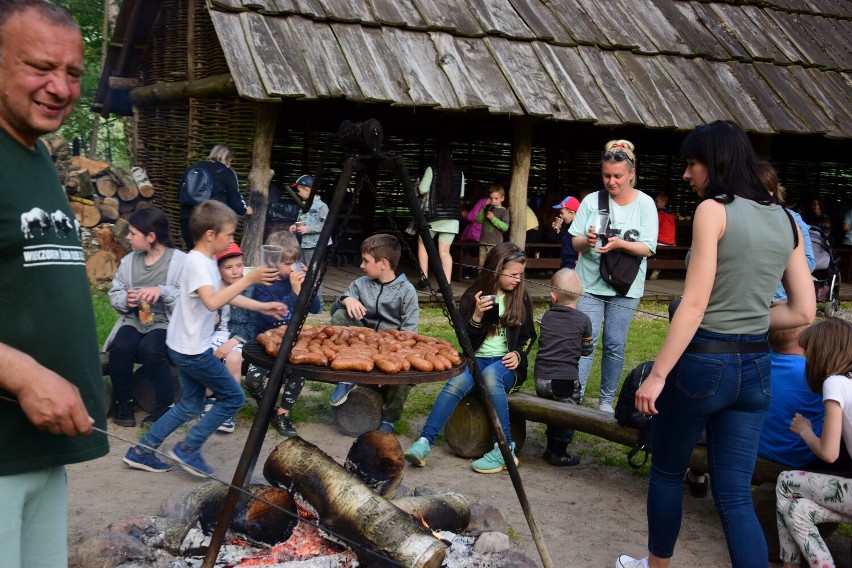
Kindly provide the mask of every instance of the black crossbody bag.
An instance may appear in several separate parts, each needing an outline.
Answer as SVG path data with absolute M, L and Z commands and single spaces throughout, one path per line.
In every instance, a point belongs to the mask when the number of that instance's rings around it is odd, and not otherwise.
M 600 277 L 621 296 L 626 295 L 638 275 L 641 263 L 641 259 L 620 249 L 616 249 L 605 254 L 600 254 Z M 609 213 L 608 202 L 608 191 L 599 189 L 598 196 L 599 211 L 603 213 Z M 611 224 L 611 215 L 610 222 L 607 227 L 607 235 Z

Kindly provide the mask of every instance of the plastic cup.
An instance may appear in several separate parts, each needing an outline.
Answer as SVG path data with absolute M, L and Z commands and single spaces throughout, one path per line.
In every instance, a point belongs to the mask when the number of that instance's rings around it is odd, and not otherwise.
M 266 267 L 273 268 L 277 270 L 279 269 L 279 265 L 283 254 L 283 249 L 280 247 L 272 245 L 262 245 L 261 250 L 261 266 Z
M 595 218 L 594 226 L 595 232 L 598 236 L 600 238 L 606 235 L 609 222 L 609 213 L 598 213 Z

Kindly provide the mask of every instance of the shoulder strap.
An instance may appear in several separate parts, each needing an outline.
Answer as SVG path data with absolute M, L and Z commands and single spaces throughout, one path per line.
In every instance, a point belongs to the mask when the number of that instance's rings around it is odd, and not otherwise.
M 793 234 L 794 240 L 794 249 L 799 246 L 799 241 L 797 228 L 797 224 L 791 213 L 790 213 L 786 207 L 782 206 L 783 210 L 787 216 L 791 226 Z
M 600 212 L 605 213 L 609 213 L 608 204 L 608 200 L 609 196 L 607 190 L 598 190 L 598 208 Z

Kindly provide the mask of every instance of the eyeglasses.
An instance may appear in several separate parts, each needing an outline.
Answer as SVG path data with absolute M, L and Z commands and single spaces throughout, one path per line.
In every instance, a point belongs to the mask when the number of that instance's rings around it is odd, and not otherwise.
M 603 152 L 602 157 L 602 161 L 614 161 L 616 162 L 629 161 L 633 164 L 633 160 L 624 150 L 617 150 L 615 151 L 607 151 Z

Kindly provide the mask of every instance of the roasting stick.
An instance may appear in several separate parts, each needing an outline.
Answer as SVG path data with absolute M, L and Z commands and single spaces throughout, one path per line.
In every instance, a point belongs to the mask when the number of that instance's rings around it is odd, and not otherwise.
M 188 467 L 202 476 L 236 491 L 253 500 L 257 500 L 274 509 L 295 518 L 299 522 L 307 523 L 354 548 L 362 550 L 382 560 L 383 562 L 399 566 L 393 560 L 377 552 L 364 547 L 342 535 L 336 533 L 318 522 L 304 518 L 262 497 L 253 494 L 247 490 L 196 468 L 189 464 L 181 462 L 181 467 Z M 154 453 L 170 462 L 177 463 L 171 456 L 159 449 L 154 448 L 98 427 L 92 425 L 92 429 L 96 432 L 121 441 L 132 447 L 137 446 Z M 19 405 L 18 401 L 11 397 L 0 395 L 0 400 Z

